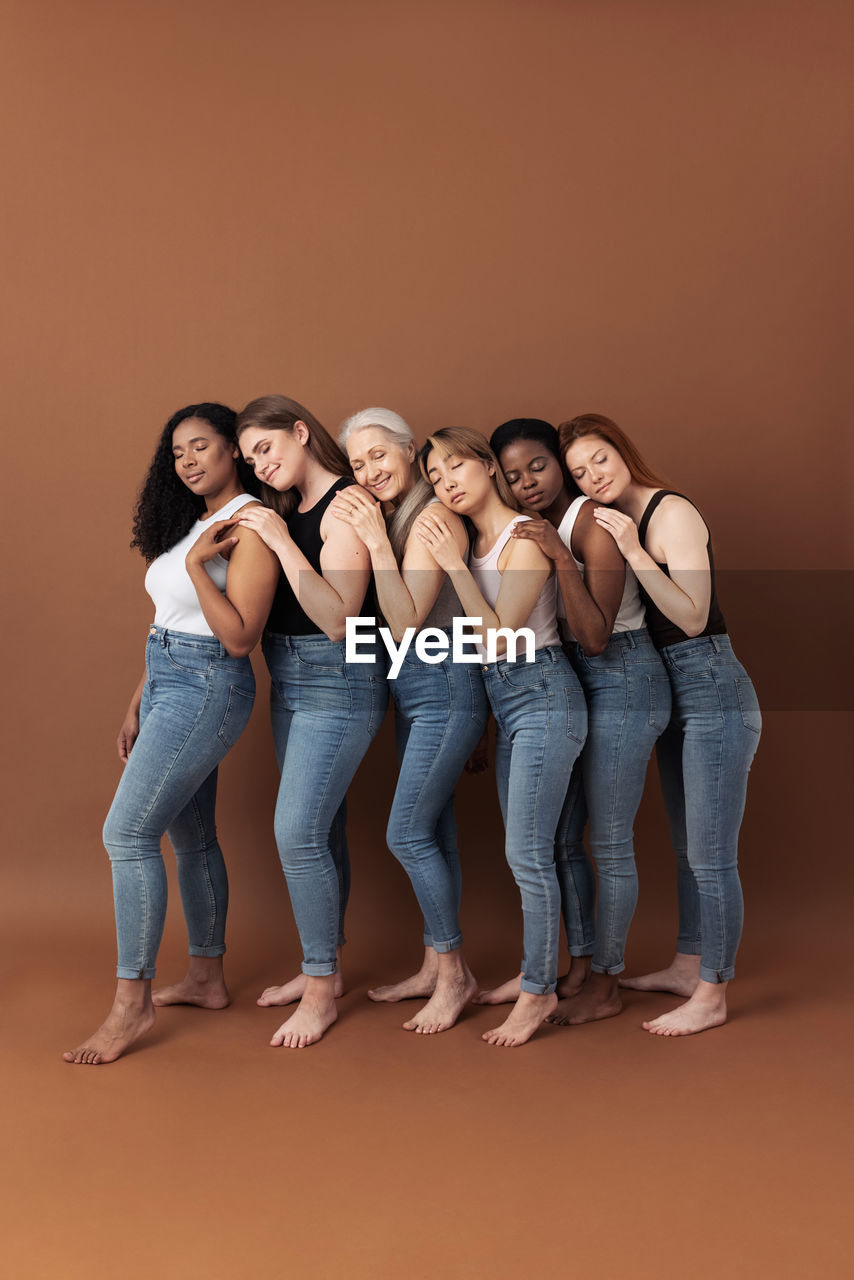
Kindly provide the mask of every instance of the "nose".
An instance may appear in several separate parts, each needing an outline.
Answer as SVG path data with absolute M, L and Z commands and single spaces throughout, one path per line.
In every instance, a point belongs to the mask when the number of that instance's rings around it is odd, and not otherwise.
M 530 489 L 536 486 L 537 481 L 535 476 L 529 475 L 523 476 L 522 485 L 523 489 L 526 490 Z

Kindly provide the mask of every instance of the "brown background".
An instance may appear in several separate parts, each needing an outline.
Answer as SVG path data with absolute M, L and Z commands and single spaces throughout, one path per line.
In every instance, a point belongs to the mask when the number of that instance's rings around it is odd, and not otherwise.
M 0 83 L 4 111 L 6 602 L 4 677 L 6 1091 L 15 1157 L 6 1161 L 9 1273 L 19 1277 L 365 1275 L 664 1277 L 842 1276 L 847 1028 L 840 1011 L 850 891 L 849 576 L 850 183 L 846 171 L 846 82 L 854 22 L 847 2 L 337 1 L 6 2 Z M 653 1040 L 637 1024 L 673 1001 L 630 996 L 623 1017 L 579 1030 L 546 1029 L 522 1052 L 496 1053 L 478 1040 L 494 1016 L 477 1010 L 450 1034 L 424 1041 L 398 1031 L 405 1010 L 368 1005 L 365 987 L 404 973 L 419 955 L 418 917 L 404 875 L 383 846 L 393 775 L 388 725 L 353 785 L 350 823 L 354 870 L 346 996 L 336 1031 L 306 1056 L 264 1048 L 279 1019 L 253 1006 L 257 989 L 297 967 L 296 940 L 270 831 L 274 774 L 263 693 L 249 730 L 223 769 L 219 818 L 232 878 L 229 972 L 237 1001 L 225 1015 L 169 1010 L 143 1048 L 109 1070 L 68 1070 L 57 1055 L 94 1028 L 109 1003 L 113 954 L 109 875 L 99 829 L 119 772 L 112 743 L 138 672 L 149 609 L 141 561 L 127 550 L 130 508 L 162 423 L 182 403 L 217 398 L 236 406 L 271 390 L 299 397 L 331 428 L 355 408 L 382 403 L 403 412 L 418 435 L 454 421 L 490 431 L 506 416 L 606 412 L 624 424 L 654 463 L 700 502 L 714 529 L 728 621 L 766 710 L 741 847 L 749 919 L 726 1030 L 676 1043 Z M 510 976 L 519 957 L 518 899 L 503 861 L 492 779 L 460 784 L 467 954 L 484 983 Z M 675 926 L 672 866 L 654 779 L 637 823 L 642 895 L 628 954 L 634 970 L 666 960 Z M 184 934 L 175 895 L 160 963 L 164 976 L 180 972 Z

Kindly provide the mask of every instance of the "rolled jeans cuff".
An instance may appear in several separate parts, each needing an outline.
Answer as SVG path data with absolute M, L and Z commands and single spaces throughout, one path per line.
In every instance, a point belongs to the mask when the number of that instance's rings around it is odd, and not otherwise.
M 701 980 L 715 984 L 731 981 L 734 977 L 734 965 L 728 966 L 724 969 L 717 971 L 701 965 L 699 975 Z
M 520 983 L 520 989 L 524 992 L 537 995 L 547 995 L 553 993 L 556 986 L 556 982 L 549 984 L 535 983 L 523 976 Z
M 569 946 L 568 950 L 571 958 L 583 958 L 592 956 L 594 951 L 594 942 L 587 944 L 578 944 Z
M 334 975 L 337 971 L 337 960 L 330 963 L 303 963 L 301 967 L 301 972 L 307 976 L 325 977 Z
M 223 956 L 226 952 L 225 943 L 206 947 L 190 945 L 188 948 L 188 955 L 195 957 L 211 958 Z
M 620 974 L 625 970 L 625 962 L 610 966 L 598 964 L 594 961 L 591 965 L 592 972 L 613 976 Z
M 460 948 L 462 944 L 462 936 L 459 932 L 455 937 L 447 941 L 437 941 L 431 938 L 429 942 L 425 942 L 425 946 L 431 946 L 436 953 L 445 954 L 451 952 Z
M 156 972 L 154 967 L 135 969 L 123 966 L 118 966 L 116 972 L 117 979 L 130 980 L 149 980 L 154 978 Z

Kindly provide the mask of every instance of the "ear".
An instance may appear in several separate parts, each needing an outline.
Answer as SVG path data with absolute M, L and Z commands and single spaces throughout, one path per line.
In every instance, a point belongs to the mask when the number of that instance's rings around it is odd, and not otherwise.
M 495 474 L 495 465 L 491 461 L 487 463 L 487 474 L 492 478 Z
M 410 462 L 414 462 L 416 455 L 416 450 L 414 442 L 410 442 L 407 446 L 407 457 Z
M 310 437 L 310 432 L 306 423 L 301 420 L 297 420 L 293 426 L 293 434 L 301 445 L 306 445 Z

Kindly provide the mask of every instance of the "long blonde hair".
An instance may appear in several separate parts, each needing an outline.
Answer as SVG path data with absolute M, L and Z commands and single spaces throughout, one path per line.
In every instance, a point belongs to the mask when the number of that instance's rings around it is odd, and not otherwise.
M 324 469 L 338 476 L 349 476 L 351 473 L 346 455 L 313 414 L 297 401 L 283 395 L 268 395 L 254 399 L 238 414 L 236 432 L 238 439 L 249 426 L 292 432 L 298 420 L 304 423 L 310 434 L 305 448 Z M 301 497 L 295 487 L 282 492 L 261 483 L 262 500 L 285 518 L 298 506 Z
M 504 504 L 515 511 L 520 511 L 521 507 L 504 476 L 497 458 L 484 437 L 476 430 L 466 427 L 446 427 L 437 431 L 430 436 L 420 452 L 419 459 L 422 475 L 428 480 L 426 465 L 429 453 L 435 449 L 441 459 L 452 455 L 481 461 L 493 466 L 493 477 L 499 497 Z
M 372 427 L 381 430 L 389 441 L 405 453 L 411 444 L 417 450 L 411 429 L 402 417 L 394 411 L 377 406 L 356 412 L 343 422 L 338 437 L 338 442 L 345 450 L 347 439 L 357 431 Z M 408 538 L 417 517 L 433 497 L 432 486 L 418 473 L 410 490 L 392 511 L 387 520 L 387 528 L 390 544 L 399 563 L 402 559 Z

